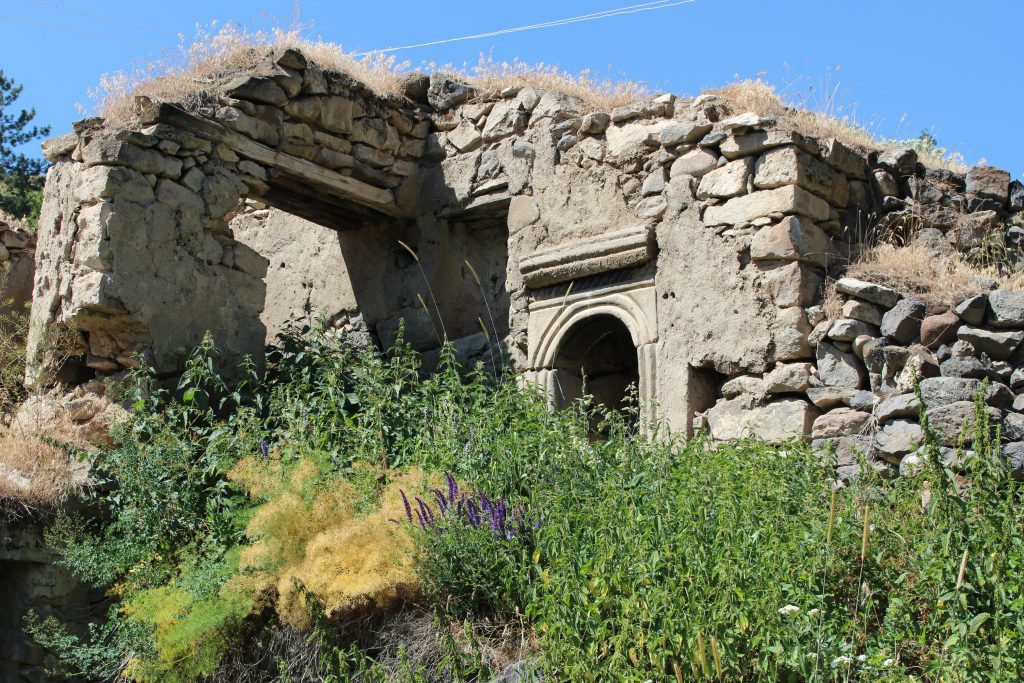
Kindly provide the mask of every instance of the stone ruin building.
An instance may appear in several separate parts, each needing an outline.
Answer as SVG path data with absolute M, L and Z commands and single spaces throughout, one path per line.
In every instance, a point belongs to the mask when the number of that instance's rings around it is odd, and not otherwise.
M 444 338 L 453 341 L 463 358 L 505 362 L 543 387 L 557 406 L 579 397 L 584 383 L 601 403 L 617 406 L 635 384 L 646 416 L 687 434 L 704 427 L 717 440 L 751 433 L 773 441 L 799 436 L 838 438 L 848 466 L 852 447 L 893 472 L 916 438 L 910 374 L 925 378 L 925 393 L 959 404 L 988 376 L 998 409 L 1010 408 L 1024 377 L 1017 348 L 1024 336 L 1024 294 L 983 291 L 955 311 L 926 304 L 881 285 L 841 278 L 835 290 L 846 299 L 841 319 L 829 320 L 822 306 L 826 271 L 847 258 L 872 231 L 907 229 L 937 252 L 972 249 L 1002 231 L 1005 218 L 1024 207 L 1024 188 L 1003 171 L 982 165 L 964 175 L 923 167 L 911 148 L 882 153 L 851 148 L 834 139 L 815 139 L 711 95 L 685 100 L 666 94 L 607 112 L 587 112 L 572 96 L 525 86 L 484 93 L 443 74 L 405 76 L 403 96 L 379 96 L 348 76 L 314 67 L 296 50 L 284 50 L 191 108 L 136 98 L 136 120 L 127 125 L 91 118 L 43 146 L 50 161 L 37 250 L 30 360 L 34 377 L 47 370 L 42 340 L 48 325 L 71 322 L 80 334 L 80 357 L 61 376 L 72 383 L 124 370 L 141 351 L 159 374 L 173 375 L 209 329 L 229 361 L 254 356 L 286 325 L 322 317 L 340 334 L 387 348 L 400 334 L 429 361 Z
M 446 337 L 465 361 L 507 365 L 540 385 L 557 407 L 578 398 L 585 387 L 601 403 L 616 407 L 635 385 L 645 417 L 688 435 L 701 428 L 717 441 L 753 435 L 772 441 L 807 436 L 835 459 L 840 479 L 860 472 L 860 457 L 885 476 L 908 471 L 920 463 L 915 376 L 948 459 L 970 434 L 960 433 L 984 379 L 991 418 L 1002 425 L 1010 465 L 1024 477 L 1024 295 L 978 280 L 975 294 L 949 309 L 877 283 L 841 277 L 841 266 L 872 234 L 904 234 L 940 256 L 1019 238 L 1007 219 L 1024 209 L 1024 186 L 996 168 L 976 167 L 964 174 L 924 167 L 910 148 L 878 153 L 811 136 L 708 95 L 684 100 L 667 94 L 609 111 L 588 111 L 572 96 L 526 86 L 485 93 L 444 74 L 405 76 L 403 96 L 380 96 L 345 74 L 324 71 L 288 49 L 188 107 L 137 98 L 131 122 L 83 119 L 71 133 L 43 143 L 50 167 L 36 245 L 8 230 L 0 239 L 22 270 L 36 248 L 28 378 L 77 386 L 66 412 L 87 433 L 101 432 L 97 379 L 125 371 L 141 352 L 160 376 L 173 377 L 208 330 L 231 366 L 248 354 L 259 361 L 265 344 L 289 325 L 320 320 L 355 343 L 392 346 L 401 330 L 429 368 Z M 52 562 L 34 529 L 0 534 L 0 609 L 9 619 L 32 603 L 85 613 L 100 603 Z M 18 640 L 0 643 L 5 675 L 37 671 L 40 653 Z M 77 333 L 76 355 L 55 374 L 47 343 L 52 328 L 66 324 Z M 826 307 L 827 276 L 840 276 Z

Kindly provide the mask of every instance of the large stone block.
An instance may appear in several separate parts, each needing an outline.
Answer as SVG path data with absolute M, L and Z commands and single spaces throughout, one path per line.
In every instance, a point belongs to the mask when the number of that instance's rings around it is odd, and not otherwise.
M 710 197 L 719 198 L 729 198 L 746 193 L 747 189 L 747 181 L 751 174 L 753 163 L 751 159 L 741 159 L 727 163 L 723 166 L 712 171 L 703 176 L 698 187 L 697 194 L 697 199 L 706 199 Z
M 762 267 L 767 268 L 762 275 L 762 284 L 771 297 L 776 306 L 783 308 L 798 306 L 805 307 L 812 304 L 819 290 L 824 277 L 822 272 L 799 262 L 774 262 L 762 262 Z
M 848 191 L 845 177 L 833 170 L 824 162 L 795 147 L 790 146 L 769 150 L 757 160 L 754 178 L 754 186 L 759 189 L 771 189 L 787 185 L 798 185 L 837 206 L 845 206 L 848 196 Z
M 799 307 L 792 307 L 779 310 L 772 326 L 773 343 L 771 361 L 787 361 L 811 358 L 813 354 L 808 339 L 811 328 L 803 309 Z
M 696 177 L 700 177 L 707 173 L 716 167 L 718 157 L 714 154 L 702 148 L 698 148 L 684 154 L 674 161 L 670 169 L 670 178 L 675 178 L 684 175 L 688 175 Z
M 707 208 L 704 215 L 704 223 L 709 226 L 726 224 L 733 225 L 750 223 L 757 218 L 768 216 L 774 213 L 797 214 L 808 217 L 813 221 L 825 220 L 829 218 L 830 210 L 828 203 L 824 200 L 795 185 L 791 185 L 769 190 L 764 190 L 731 199 L 724 204 Z
M 901 296 L 898 292 L 886 286 L 846 277 L 837 280 L 836 287 L 837 292 L 862 299 L 869 302 L 877 304 L 887 309 L 892 307 L 900 300 Z
M 707 412 L 709 431 L 712 438 L 719 441 L 727 441 L 752 436 L 772 442 L 778 442 L 801 437 L 808 434 L 819 411 L 802 399 L 781 399 L 762 406 L 750 407 L 746 399 L 740 398 L 721 401 Z
M 866 372 L 860 361 L 854 354 L 843 351 L 830 343 L 822 341 L 816 346 L 816 355 L 818 375 L 824 385 L 859 389 L 864 385 L 866 378 Z
M 871 421 L 871 413 L 842 407 L 820 415 L 814 422 L 811 435 L 813 439 L 819 439 L 846 436 L 860 434 L 867 428 Z
M 884 314 L 882 318 L 881 333 L 888 338 L 905 345 L 914 342 L 920 334 L 920 327 L 926 311 L 927 305 L 922 301 L 908 298 L 900 301 L 890 310 Z
M 1000 328 L 1024 328 L 1024 291 L 1014 291 L 998 289 L 988 294 L 988 305 L 986 321 L 989 325 Z
M 827 263 L 831 242 L 825 233 L 808 219 L 795 216 L 787 216 L 777 224 L 763 228 L 756 233 L 751 242 L 750 251 L 751 259 L 755 261 L 774 260 L 799 261 L 823 268 Z
M 968 193 L 983 198 L 992 199 L 1004 205 L 1008 200 L 1010 176 L 1008 172 L 991 166 L 975 166 L 968 171 L 966 179 L 966 188 Z
M 921 380 L 920 385 L 921 396 L 927 410 L 958 401 L 973 401 L 976 395 L 982 389 L 982 381 L 977 379 L 945 377 L 935 377 Z M 1000 383 L 992 382 L 987 387 L 984 393 L 984 399 L 987 404 L 999 408 L 1006 408 L 1012 404 L 1014 396 L 1008 387 Z
M 1008 360 L 1024 339 L 1024 330 L 991 330 L 983 328 L 964 325 L 957 330 L 957 338 L 968 342 L 980 353 L 984 353 L 994 360 Z
M 959 316 L 951 310 L 944 313 L 927 317 L 922 321 L 920 330 L 921 344 L 930 349 L 935 349 L 942 345 L 952 343 L 957 339 L 956 332 L 963 323 Z
M 731 159 L 758 154 L 766 150 L 781 146 L 794 144 L 801 147 L 810 152 L 816 152 L 815 145 L 806 138 L 798 133 L 777 129 L 766 131 L 755 131 L 744 134 L 727 137 L 720 145 L 721 152 L 727 159 Z
M 826 163 L 849 177 L 862 180 L 866 178 L 868 169 L 866 159 L 844 145 L 836 139 L 832 138 L 821 142 L 821 154 Z
M 939 438 L 941 445 L 945 446 L 968 445 L 974 442 L 977 419 L 974 401 L 957 401 L 943 405 L 927 409 L 928 422 Z M 985 407 L 989 422 L 993 426 L 1001 422 L 1002 414 L 998 409 L 991 407 Z
M 875 447 L 883 456 L 891 460 L 897 460 L 902 456 L 915 450 L 924 438 L 924 433 L 920 425 L 915 422 L 907 420 L 894 420 L 887 423 L 875 434 L 874 443 Z

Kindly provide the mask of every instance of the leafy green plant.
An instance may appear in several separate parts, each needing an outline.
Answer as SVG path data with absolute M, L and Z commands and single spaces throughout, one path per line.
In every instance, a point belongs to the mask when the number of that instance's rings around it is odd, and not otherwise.
M 93 514 L 65 515 L 51 533 L 68 565 L 121 600 L 109 622 L 84 643 L 68 638 L 51 620 L 33 622 L 39 639 L 60 646 L 67 668 L 100 680 L 114 668 L 141 679 L 216 676 L 217 661 L 266 630 L 275 595 L 298 592 L 294 607 L 321 606 L 325 618 L 309 625 L 312 633 L 334 635 L 315 644 L 318 680 L 425 680 L 443 671 L 455 680 L 477 680 L 486 674 L 471 638 L 455 638 L 464 623 L 517 611 L 532 625 L 548 676 L 556 680 L 799 681 L 1013 681 L 1024 677 L 1024 524 L 1021 487 L 1008 476 L 998 434 L 979 402 L 972 455 L 962 451 L 959 470 L 943 464 L 926 420 L 925 468 L 918 476 L 885 482 L 866 472 L 856 484 L 836 490 L 830 467 L 801 443 L 774 446 L 751 440 L 713 446 L 702 439 L 643 438 L 629 417 L 603 413 L 599 439 L 593 436 L 594 407 L 584 399 L 567 411 L 552 412 L 537 392 L 475 369 L 459 368 L 447 349 L 436 374 L 424 378 L 407 347 L 388 354 L 343 348 L 319 335 L 284 335 L 270 354 L 265 376 L 231 387 L 217 376 L 213 342 L 200 346 L 175 392 L 160 390 L 149 373 L 138 375 L 135 411 L 97 462 L 106 479 L 90 500 Z M 427 480 L 446 471 L 476 494 L 526 507 L 542 524 L 532 535 L 510 539 L 458 518 L 419 538 L 414 558 L 427 597 L 444 626 L 434 664 L 410 663 L 402 673 L 375 660 L 374 652 L 338 637 L 347 624 L 332 622 L 334 589 L 322 571 L 279 571 L 283 567 L 315 568 L 345 547 L 328 542 L 309 553 L 307 526 L 331 522 L 333 508 L 316 507 L 333 492 L 344 492 L 346 517 L 362 524 L 384 514 L 405 525 L 394 490 L 418 468 Z M 245 567 L 233 558 L 253 552 L 270 559 L 291 553 L 295 561 Z M 303 534 L 281 533 L 276 520 L 302 519 Z M 249 580 L 269 567 L 277 573 L 272 586 Z M 303 591 L 281 588 L 289 573 L 302 580 Z M 303 666 L 282 663 L 282 671 L 301 678 Z M 296 515 L 280 516 L 285 494 Z

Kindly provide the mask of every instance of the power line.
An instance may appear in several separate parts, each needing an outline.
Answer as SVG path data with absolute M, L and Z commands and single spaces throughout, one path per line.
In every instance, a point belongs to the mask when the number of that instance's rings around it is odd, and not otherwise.
M 65 7 L 49 2 L 42 0 L 25 0 L 25 2 L 47 7 L 68 13 L 85 17 L 93 20 L 127 27 L 139 30 L 177 37 L 178 34 L 159 29 L 114 19 L 111 19 L 74 9 Z
M 376 53 L 383 53 L 490 37 L 518 32 L 547 28 L 635 13 L 663 9 L 695 2 L 697 0 L 677 0 L 673 2 L 666 0 L 637 4 L 583 15 L 522 26 L 503 29 L 477 34 L 444 39 L 409 45 L 391 47 L 359 53 L 353 56 L 364 56 Z
M 124 43 L 158 49 L 164 49 L 163 47 L 147 43 L 111 36 L 97 34 L 66 27 L 59 26 L 37 21 L 15 17 L 0 15 L 0 20 L 5 21 L 16 22 L 24 24 L 37 26 L 53 30 L 61 31 L 100 39 Z

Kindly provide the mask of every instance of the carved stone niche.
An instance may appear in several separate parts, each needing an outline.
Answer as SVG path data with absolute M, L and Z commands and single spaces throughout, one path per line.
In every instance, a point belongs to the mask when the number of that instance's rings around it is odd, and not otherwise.
M 570 348 L 589 350 L 588 343 L 593 345 L 594 354 L 600 353 L 600 345 L 605 344 L 604 353 L 612 352 L 606 341 L 610 334 L 628 342 L 614 348 L 623 357 L 588 359 L 594 364 L 610 367 L 617 363 L 635 372 L 643 420 L 653 420 L 656 382 L 656 345 L 658 341 L 657 304 L 653 266 L 654 246 L 647 228 L 635 228 L 604 235 L 601 239 L 537 253 L 520 261 L 520 268 L 530 292 L 528 331 L 528 377 L 542 387 L 555 406 L 564 405 L 568 397 L 578 391 L 580 379 L 567 366 Z M 591 387 L 597 397 L 597 382 Z M 567 383 L 577 385 L 567 390 Z

